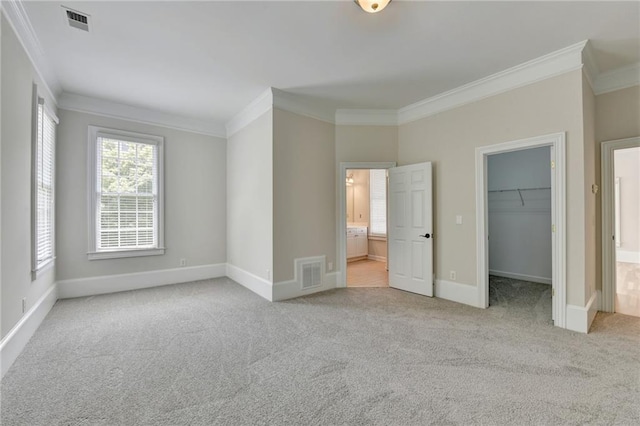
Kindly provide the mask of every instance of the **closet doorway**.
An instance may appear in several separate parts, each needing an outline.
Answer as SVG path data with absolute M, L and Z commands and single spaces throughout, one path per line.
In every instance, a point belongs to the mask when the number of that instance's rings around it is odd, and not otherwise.
M 386 236 L 388 199 L 387 180 L 387 169 L 395 167 L 395 162 L 344 162 L 339 164 L 338 175 L 338 258 L 341 274 L 337 287 L 388 287 L 387 248 L 387 240 Z
M 487 203 L 489 240 L 488 244 L 489 282 L 489 306 L 498 306 L 505 311 L 505 315 L 511 314 L 519 320 L 524 320 L 534 323 L 552 323 L 552 275 L 551 164 L 551 150 L 549 146 L 539 147 L 489 155 L 487 161 Z

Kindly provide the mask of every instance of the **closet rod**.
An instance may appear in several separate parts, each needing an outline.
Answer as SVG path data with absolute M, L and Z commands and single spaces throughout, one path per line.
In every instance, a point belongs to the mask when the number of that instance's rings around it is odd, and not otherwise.
M 540 187 L 538 188 L 520 188 L 512 189 L 492 190 L 487 191 L 489 192 L 501 192 L 520 191 L 539 190 L 551 189 L 551 187 Z

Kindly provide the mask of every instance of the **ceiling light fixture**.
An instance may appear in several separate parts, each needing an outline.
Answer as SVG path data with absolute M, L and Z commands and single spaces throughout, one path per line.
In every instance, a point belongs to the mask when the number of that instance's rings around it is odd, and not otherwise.
M 354 2 L 360 6 L 365 12 L 372 13 L 376 13 L 381 11 L 389 4 L 391 0 L 354 0 Z

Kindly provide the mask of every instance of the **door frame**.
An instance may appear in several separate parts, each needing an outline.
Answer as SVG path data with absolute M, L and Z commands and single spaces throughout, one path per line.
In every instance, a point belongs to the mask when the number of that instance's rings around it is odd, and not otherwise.
M 487 174 L 487 159 L 488 155 L 510 152 L 545 146 L 551 146 L 551 160 L 556 173 L 552 175 L 551 191 L 552 201 L 552 209 L 551 216 L 553 229 L 552 234 L 552 281 L 554 325 L 566 329 L 566 179 L 566 159 L 565 143 L 566 137 L 564 132 L 551 134 L 476 148 L 476 222 L 478 306 L 487 309 L 489 301 L 488 258 L 488 210 L 487 193 L 488 189 Z
M 602 142 L 601 147 L 601 186 L 602 234 L 602 295 L 601 310 L 607 312 L 615 312 L 616 274 L 616 257 L 615 242 L 612 236 L 615 238 L 615 222 L 614 217 L 615 213 L 614 202 L 615 186 L 614 151 L 620 149 L 640 147 L 640 137 L 633 138 L 621 139 Z
M 346 170 L 351 169 L 388 169 L 396 166 L 396 162 L 340 162 L 337 173 L 338 199 L 337 205 L 338 207 L 337 217 L 338 221 L 337 232 L 337 252 L 338 256 L 337 263 L 339 267 L 339 275 L 336 287 L 346 287 L 347 281 L 346 237 L 346 176 Z

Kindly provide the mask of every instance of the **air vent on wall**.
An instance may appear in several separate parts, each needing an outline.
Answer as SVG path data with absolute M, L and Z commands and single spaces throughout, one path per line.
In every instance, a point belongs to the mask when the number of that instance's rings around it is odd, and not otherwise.
M 300 285 L 301 289 L 305 290 L 310 288 L 322 286 L 325 272 L 324 270 L 325 260 L 325 256 L 318 256 L 307 258 L 295 259 L 296 267 L 296 279 Z
M 67 8 L 63 6 L 63 7 L 68 23 L 72 27 L 89 32 L 89 15 Z

